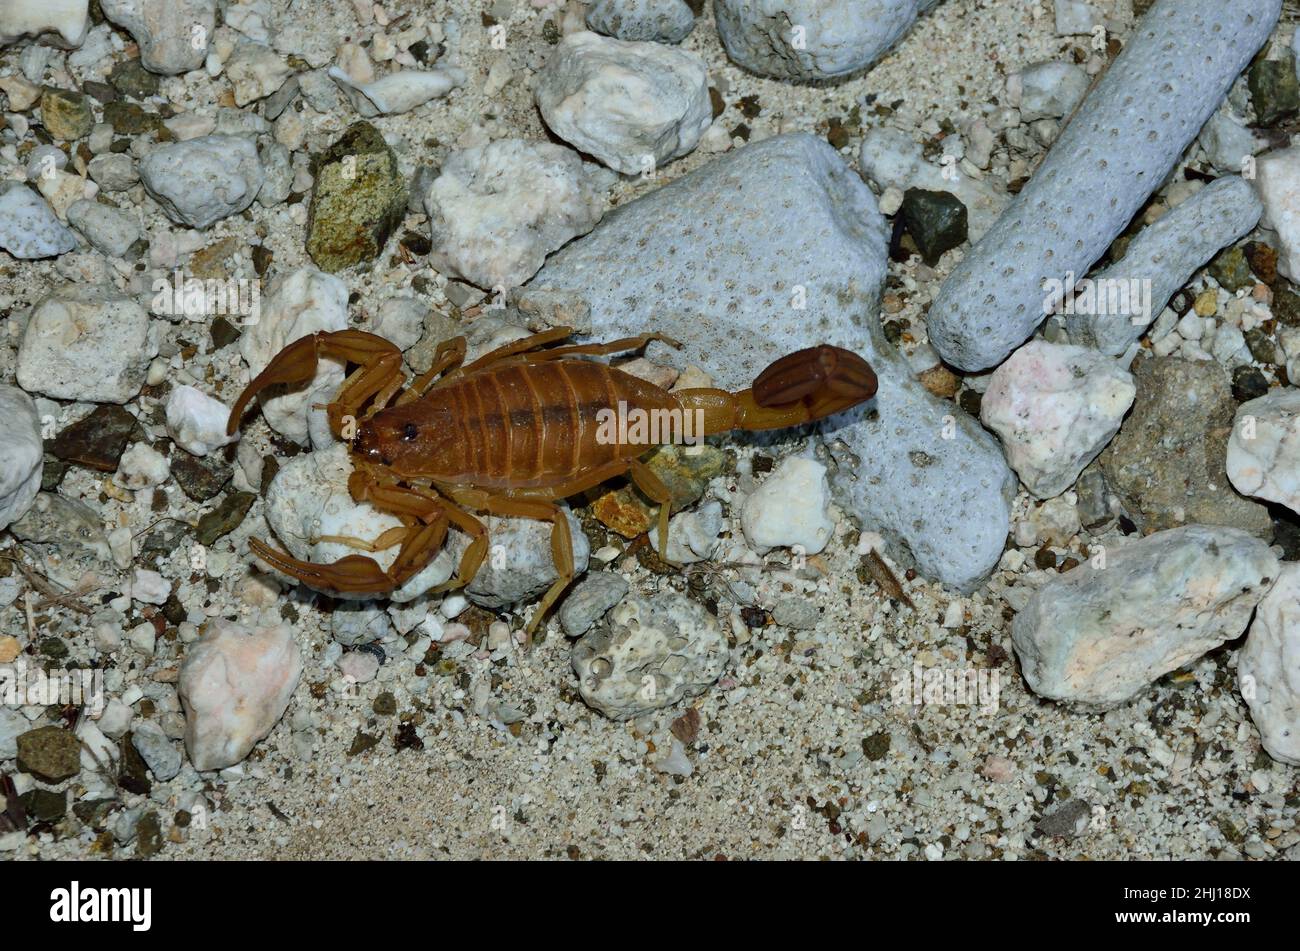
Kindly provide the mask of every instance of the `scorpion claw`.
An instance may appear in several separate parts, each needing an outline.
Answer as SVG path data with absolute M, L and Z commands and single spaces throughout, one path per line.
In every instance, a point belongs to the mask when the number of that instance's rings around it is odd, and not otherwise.
M 260 540 L 254 538 L 249 540 L 249 547 L 258 557 L 278 570 L 314 588 L 345 593 L 361 593 L 386 594 L 398 586 L 372 558 L 362 555 L 348 555 L 330 564 L 317 564 L 300 560 L 276 550 Z
M 233 407 L 227 423 L 227 435 L 233 435 L 237 428 L 246 408 L 254 396 L 268 387 L 281 384 L 298 384 L 307 382 L 314 377 L 318 365 L 317 344 L 317 334 L 312 334 L 296 341 L 277 354 L 258 376 L 252 380 L 240 395 Z

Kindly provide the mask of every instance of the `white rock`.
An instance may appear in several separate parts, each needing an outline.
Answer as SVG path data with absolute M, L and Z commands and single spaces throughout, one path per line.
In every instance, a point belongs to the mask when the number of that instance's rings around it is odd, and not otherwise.
M 251 137 L 217 134 L 175 143 L 156 146 L 145 155 L 139 166 L 139 174 L 146 189 L 172 221 L 205 230 L 217 221 L 242 212 L 252 204 L 265 181 L 265 171 L 261 163 L 255 140 Z
M 19 75 L 0 77 L 0 92 L 4 92 L 8 98 L 8 109 L 14 112 L 23 113 L 33 107 L 40 99 L 43 91 L 41 86 L 30 82 Z
M 1187 664 L 1244 631 L 1253 610 L 1277 575 L 1280 566 L 1266 543 L 1236 528 L 1189 525 L 1153 534 L 1104 553 L 1104 564 L 1091 557 L 1088 562 L 1052 579 L 1036 591 L 1012 623 L 1012 638 L 1028 686 L 1042 696 L 1103 708 L 1124 702 L 1161 676 Z
M 1086 93 L 1091 82 L 1084 69 L 1072 63 L 1063 61 L 1050 61 L 1029 66 L 1018 75 L 1019 91 L 1019 107 L 1022 122 L 1028 123 L 1042 118 L 1062 118 L 1070 115 Z
M 569 149 L 549 143 L 507 139 L 451 154 L 424 198 L 434 246 L 430 261 L 439 271 L 483 287 L 511 289 L 524 283 L 540 269 L 547 255 L 578 235 L 586 234 L 599 222 L 604 210 L 605 174 Z
M 89 0 L 6 0 L 0 8 L 0 47 L 7 46 L 22 38 L 57 34 L 62 46 L 69 48 L 81 47 L 89 30 Z
M 113 153 L 98 156 L 91 160 L 88 166 L 89 177 L 106 192 L 121 192 L 130 188 L 139 181 L 139 174 L 135 163 L 130 155 Z
M 419 342 L 423 334 L 423 324 L 428 311 L 428 305 L 415 297 L 400 296 L 387 299 L 381 304 L 373 325 L 372 332 L 391 342 L 404 352 Z
M 222 402 L 192 386 L 180 385 L 170 391 L 166 407 L 166 430 L 171 439 L 184 450 L 196 456 L 204 456 L 239 439 L 239 432 L 228 436 L 226 430 L 230 409 Z
M 134 716 L 134 711 L 126 704 L 117 698 L 112 698 L 106 704 L 98 722 L 98 727 L 102 733 L 112 739 L 116 740 L 126 733 Z
M 225 64 L 225 72 L 233 86 L 233 94 L 237 106 L 242 107 L 268 96 L 280 89 L 293 71 L 282 57 L 268 46 L 258 42 L 246 41 L 238 44 L 232 56 Z
M 67 221 L 88 240 L 95 249 L 110 257 L 122 257 L 141 236 L 140 227 L 132 213 L 97 202 L 83 199 L 73 203 L 67 210 Z
M 671 518 L 669 525 L 667 559 L 677 564 L 687 564 L 709 559 L 719 546 L 719 535 L 722 529 L 722 510 L 721 503 L 711 500 L 700 505 L 697 511 L 681 512 Z M 655 552 L 660 554 L 657 528 L 652 528 L 648 534 L 649 541 Z
M 278 276 L 267 289 L 258 322 L 246 328 L 239 341 L 240 350 L 254 376 L 262 371 L 279 352 L 298 339 L 317 332 L 347 329 L 348 288 L 341 279 L 308 266 Z M 333 360 L 322 360 L 310 384 L 287 391 L 281 386 L 265 391 L 259 398 L 268 423 L 273 429 L 301 444 L 307 444 L 309 436 L 307 413 L 313 389 L 337 388 L 345 378 L 342 366 Z
M 578 678 L 580 692 L 585 702 L 611 719 L 625 720 L 676 704 L 683 698 L 700 694 L 720 676 L 728 660 L 727 640 L 718 623 L 702 606 L 672 591 L 660 593 L 652 602 L 638 597 L 627 598 L 611 610 L 606 620 L 574 643 L 571 661 Z
M 1082 0 L 1054 0 L 1056 33 L 1063 36 L 1090 34 L 1095 26 L 1103 24 L 1101 16 L 1089 3 Z
M 166 481 L 170 474 L 170 466 L 167 458 L 142 441 L 131 445 L 121 456 L 115 478 L 117 483 L 129 489 L 137 490 L 158 485 Z
M 346 677 L 357 683 L 367 683 L 374 680 L 379 670 L 379 662 L 375 654 L 369 651 L 351 651 L 342 655 L 338 663 L 339 670 Z
M 68 209 L 76 203 L 84 199 L 93 198 L 98 192 L 98 185 L 78 175 L 58 170 L 53 170 L 47 174 L 41 175 L 36 181 L 37 188 L 51 208 L 60 219 L 66 219 Z
M 0 248 L 19 259 L 35 259 L 52 257 L 72 251 L 78 245 L 72 232 L 62 224 L 45 200 L 31 189 L 19 182 L 0 182 Z
M 148 315 L 136 301 L 108 285 L 67 285 L 51 293 L 33 308 L 18 354 L 17 383 L 26 390 L 54 398 L 96 402 L 124 403 L 138 394 L 144 383 L 150 361 L 157 353 L 157 343 L 151 339 Z
M 133 574 L 131 594 L 134 600 L 151 604 L 160 605 L 166 602 L 171 593 L 171 582 L 162 577 L 157 571 L 137 567 Z
M 150 71 L 166 75 L 175 75 L 199 68 L 203 64 L 215 26 L 216 0 L 101 0 L 101 9 L 108 20 L 128 31 L 140 47 L 142 65 Z
M 777 547 L 801 547 L 805 554 L 816 554 L 824 549 L 831 538 L 835 524 L 829 513 L 830 497 L 825 467 L 817 461 L 802 457 L 791 457 L 784 460 L 745 501 L 741 510 L 741 520 L 744 533 L 751 545 L 761 551 Z
M 201 771 L 224 769 L 242 761 L 257 742 L 269 734 L 284 713 L 302 674 L 301 652 L 287 624 L 251 630 L 218 617 L 209 623 L 210 631 L 188 648 L 180 672 L 179 692 L 186 714 L 185 743 L 194 768 Z
M 152 621 L 144 621 L 132 628 L 126 635 L 128 642 L 143 654 L 150 655 L 155 654 L 157 633 Z
M 283 463 L 266 494 L 266 519 L 278 538 L 295 558 L 320 563 L 330 563 L 348 555 L 362 554 L 373 558 L 383 569 L 390 566 L 398 554 L 397 546 L 375 553 L 362 552 L 341 542 L 321 540 L 327 535 L 372 540 L 402 523 L 398 518 L 379 511 L 367 503 L 358 504 L 351 499 L 346 483 L 353 470 L 347 445 L 338 443 L 329 448 L 299 455 Z M 336 597 L 360 601 L 386 596 L 397 602 L 411 601 L 450 578 L 464 547 L 460 533 L 450 533 L 442 551 L 422 570 L 390 595 L 339 593 Z
M 706 65 L 697 55 L 654 43 L 624 42 L 586 31 L 567 36 L 555 49 L 538 75 L 535 98 L 550 130 L 581 151 L 626 174 L 647 174 L 669 161 L 693 150 L 712 121 Z
M 1001 438 L 1008 463 L 1033 495 L 1051 499 L 1071 486 L 1085 467 L 1101 452 L 1117 431 L 1137 392 L 1131 374 L 1118 362 L 1092 349 L 1033 340 L 1023 346 L 993 372 L 981 406 L 981 421 Z
M 35 405 L 28 395 L 16 387 L 0 384 L 0 420 L 4 420 L 0 435 L 0 531 L 21 518 L 27 512 L 40 489 L 43 469 L 42 424 Z
M 1275 232 L 1278 238 L 1278 271 L 1292 281 L 1300 280 L 1300 146 L 1261 155 L 1256 164 L 1256 176 L 1253 183 L 1264 206 L 1261 227 Z
M 1243 494 L 1279 503 L 1296 512 L 1300 512 L 1300 390 L 1288 388 L 1275 390 L 1239 406 L 1229 440 L 1226 458 L 1227 474 L 1234 487 Z
M 327 73 L 342 89 L 358 113 L 365 117 L 406 113 L 434 99 L 445 95 L 466 82 L 466 74 L 460 68 L 441 65 L 430 71 L 403 70 L 371 82 L 355 83 L 344 70 L 332 66 Z
M 119 760 L 119 752 L 116 745 L 102 730 L 94 720 L 83 717 L 78 723 L 75 733 L 82 745 L 80 757 L 82 769 L 92 772 L 108 772 Z
M 1208 120 L 1199 137 L 1199 141 L 1207 153 L 1211 165 L 1220 172 L 1231 174 L 1243 173 L 1245 159 L 1259 152 L 1260 143 L 1240 118 L 1225 105 Z
M 1262 745 L 1274 759 L 1292 766 L 1300 765 L 1300 564 L 1292 562 L 1281 567 L 1276 583 L 1259 604 L 1247 638 L 1238 659 L 1238 678 L 1241 691 L 1261 736 Z

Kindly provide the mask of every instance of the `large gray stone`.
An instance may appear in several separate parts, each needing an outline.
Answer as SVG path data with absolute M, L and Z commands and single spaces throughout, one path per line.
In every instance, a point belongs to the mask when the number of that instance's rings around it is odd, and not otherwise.
M 1028 336 L 1054 307 L 1059 287 L 1086 274 L 1170 172 L 1270 33 L 1280 14 L 1281 0 L 1160 0 L 1136 27 L 1124 49 L 1079 108 L 1036 173 L 989 232 L 971 250 L 942 286 L 927 316 L 931 343 L 947 362 L 962 369 L 979 370 L 997 365 Z
M 1159 677 L 1183 666 L 1244 631 L 1254 609 L 1278 575 L 1279 564 L 1266 543 L 1237 529 L 1189 525 L 1128 543 L 1105 555 L 1104 564 L 1093 559 L 1040 587 L 1012 623 L 1012 639 L 1028 684 L 1038 695 L 1105 708 L 1126 701 Z
M 686 344 L 680 353 L 653 343 L 650 358 L 679 367 L 697 364 L 725 389 L 744 389 L 775 358 L 812 344 L 827 343 L 850 347 L 871 362 L 881 381 L 875 401 L 827 424 L 831 438 L 841 443 L 832 487 L 856 515 L 893 543 L 893 552 L 930 577 L 969 591 L 989 572 L 1003 551 L 1015 481 L 993 439 L 970 417 L 925 391 L 879 329 L 878 302 L 886 270 L 886 228 L 869 190 L 828 145 L 808 134 L 773 137 L 725 156 L 611 213 L 593 232 L 554 255 L 529 287 L 551 289 L 589 307 L 592 336 L 601 340 L 658 329 Z

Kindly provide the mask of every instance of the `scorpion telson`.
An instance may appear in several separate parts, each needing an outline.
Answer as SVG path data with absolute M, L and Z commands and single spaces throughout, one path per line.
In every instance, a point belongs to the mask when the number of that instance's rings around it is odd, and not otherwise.
M 876 395 L 877 379 L 868 363 L 852 351 L 823 344 L 778 359 L 758 376 L 752 389 L 733 393 L 708 387 L 670 391 L 588 357 L 640 350 L 652 341 L 681 346 L 661 334 L 651 333 L 604 343 L 555 346 L 572 335 L 570 328 L 556 328 L 501 347 L 464 366 L 466 343 L 462 336 L 439 344 L 430 370 L 411 381 L 402 374 L 402 351 L 383 338 L 357 330 L 315 333 L 288 346 L 249 384 L 232 409 L 227 428 L 233 434 L 249 402 L 267 386 L 305 384 L 314 377 L 320 357 L 357 365 L 326 410 L 332 433 L 342 439 L 346 421 L 357 420 L 351 449 L 355 469 L 348 486 L 353 499 L 395 516 L 403 525 L 366 550 L 401 547 L 387 570 L 367 555 L 353 554 L 327 565 L 300 561 L 254 538 L 249 546 L 264 562 L 314 588 L 329 592 L 388 594 L 424 568 L 440 549 L 451 526 L 472 538 L 452 579 L 434 590 L 458 588 L 472 580 L 487 555 L 488 535 L 480 515 L 532 518 L 552 522 L 551 550 L 559 576 L 543 596 L 525 629 L 530 638 L 575 574 L 569 523 L 556 502 L 625 475 L 659 507 L 657 529 L 660 552 L 666 552 L 671 496 L 663 482 L 640 460 L 655 444 L 601 438 L 603 416 L 616 406 L 650 414 L 694 414 L 708 436 L 733 430 L 768 430 L 808 423 L 854 407 Z

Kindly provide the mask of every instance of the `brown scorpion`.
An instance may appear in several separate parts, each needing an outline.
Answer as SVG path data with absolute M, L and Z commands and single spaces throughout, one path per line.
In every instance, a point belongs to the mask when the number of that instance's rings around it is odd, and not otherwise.
M 351 497 L 397 517 L 403 523 L 373 540 L 334 538 L 362 551 L 377 552 L 400 545 L 399 553 L 387 571 L 368 555 L 349 555 L 328 565 L 295 559 L 254 538 L 249 542 L 254 554 L 280 571 L 323 591 L 388 594 L 422 569 L 437 554 L 452 524 L 472 537 L 455 576 L 437 589 L 448 590 L 470 583 L 488 551 L 487 529 L 474 513 L 551 521 L 551 551 L 559 576 L 544 595 L 525 630 L 529 638 L 575 575 L 570 526 L 556 502 L 624 474 L 659 507 L 658 550 L 666 554 L 670 493 L 661 480 L 639 459 L 658 443 L 604 439 L 611 409 L 695 416 L 707 436 L 736 429 L 768 430 L 811 422 L 855 406 L 875 395 L 878 380 L 869 364 L 851 351 L 823 344 L 778 359 L 759 375 L 750 389 L 734 393 L 709 387 L 669 391 L 605 363 L 581 358 L 640 350 L 653 340 L 680 347 L 674 340 L 654 332 L 607 343 L 554 346 L 573 334 L 562 326 L 504 345 L 465 366 L 466 340 L 461 336 L 439 344 L 431 368 L 411 381 L 402 372 L 402 351 L 379 336 L 356 330 L 317 333 L 290 344 L 247 386 L 232 408 L 227 431 L 233 435 L 251 398 L 270 385 L 303 385 L 314 377 L 320 357 L 356 366 L 326 410 L 331 430 L 337 438 L 350 438 L 354 469 L 348 483 Z

